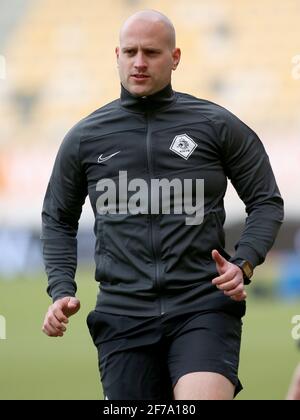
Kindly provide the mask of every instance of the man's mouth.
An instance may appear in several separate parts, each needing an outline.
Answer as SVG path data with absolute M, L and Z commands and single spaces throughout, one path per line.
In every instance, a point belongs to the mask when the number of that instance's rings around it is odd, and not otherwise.
M 151 76 L 140 74 L 133 74 L 132 77 L 139 79 L 146 79 L 150 77 Z

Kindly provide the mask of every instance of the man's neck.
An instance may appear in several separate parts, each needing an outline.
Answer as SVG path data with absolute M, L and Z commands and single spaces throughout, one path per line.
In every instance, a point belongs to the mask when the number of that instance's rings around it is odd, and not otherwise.
M 142 112 L 160 109 L 171 104 L 175 100 L 175 96 L 174 92 L 170 83 L 159 91 L 153 94 L 149 95 L 138 96 L 134 95 L 127 90 L 122 84 L 121 87 L 121 92 L 120 101 L 123 108 L 137 112 Z

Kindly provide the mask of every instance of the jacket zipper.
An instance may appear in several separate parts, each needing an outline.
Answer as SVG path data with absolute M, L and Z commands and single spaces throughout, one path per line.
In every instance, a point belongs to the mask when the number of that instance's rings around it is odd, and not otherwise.
M 155 285 L 159 293 L 161 290 L 161 285 L 159 268 L 160 268 L 158 253 L 157 236 L 156 231 L 156 227 L 154 219 L 151 213 L 151 195 L 148 206 L 149 215 L 148 215 L 150 222 L 150 232 L 151 238 L 150 236 L 152 250 L 154 258 L 155 270 Z M 150 187 L 151 185 L 151 179 L 153 179 L 153 169 L 151 151 L 151 139 L 150 120 L 150 116 L 148 112 L 146 113 L 147 127 L 146 145 L 147 147 L 147 160 L 148 168 L 150 179 Z M 160 313 L 161 315 L 165 314 L 162 296 L 158 296 Z

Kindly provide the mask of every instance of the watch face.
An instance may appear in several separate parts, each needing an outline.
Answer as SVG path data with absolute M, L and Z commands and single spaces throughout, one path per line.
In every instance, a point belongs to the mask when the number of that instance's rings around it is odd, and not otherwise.
M 246 276 L 249 278 L 252 276 L 253 272 L 253 270 L 249 262 L 248 261 L 244 261 L 243 266 L 243 270 Z

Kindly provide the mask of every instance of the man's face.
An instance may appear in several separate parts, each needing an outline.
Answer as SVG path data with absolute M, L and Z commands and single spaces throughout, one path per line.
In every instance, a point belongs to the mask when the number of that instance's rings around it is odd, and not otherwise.
M 176 68 L 180 58 L 180 50 L 172 47 L 168 30 L 162 22 L 149 22 L 145 20 L 136 20 L 127 25 L 121 32 L 120 47 L 116 47 L 116 52 L 121 83 L 131 94 L 138 96 L 147 96 L 156 93 L 170 83 L 172 70 Z

